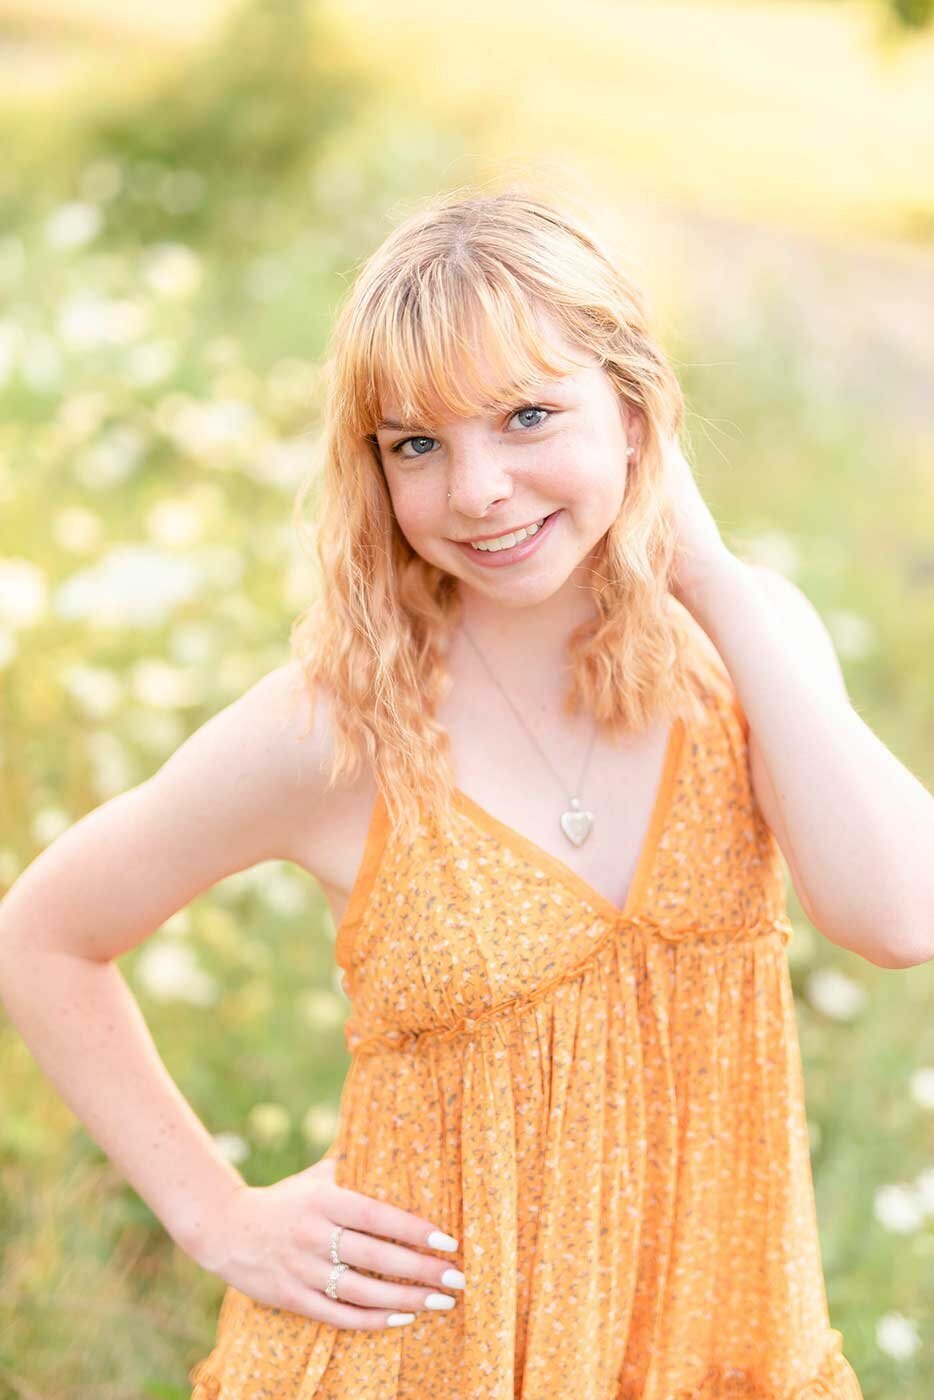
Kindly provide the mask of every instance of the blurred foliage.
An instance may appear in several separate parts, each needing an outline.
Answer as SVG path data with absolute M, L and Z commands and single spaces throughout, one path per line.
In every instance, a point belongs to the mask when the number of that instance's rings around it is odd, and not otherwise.
M 268 0 L 241 8 L 215 43 L 134 90 L 87 102 L 57 144 L 25 130 L 2 174 L 4 227 L 0 250 L 0 542 L 0 638 L 1 890 L 62 830 L 108 797 L 144 779 L 196 728 L 287 655 L 289 622 L 305 601 L 307 578 L 290 532 L 290 508 L 317 431 L 316 368 L 334 305 L 362 258 L 415 197 L 446 184 L 473 136 L 417 117 L 341 67 L 308 6 Z M 690 457 L 731 547 L 793 575 L 832 628 L 855 706 L 879 736 L 929 786 L 934 778 L 934 706 L 928 657 L 934 654 L 934 493 L 918 441 L 879 409 L 866 410 L 816 362 L 807 322 L 793 323 L 781 298 L 758 307 L 747 339 L 710 317 L 668 345 L 689 401 Z M 4 1112 L 0 1120 L 0 1400 L 187 1398 L 186 1371 L 211 1345 L 223 1283 L 186 1258 L 57 1097 L 15 1030 L 0 1025 Z M 789 953 L 807 1082 L 815 1184 L 830 1308 L 868 1400 L 924 1400 L 934 1371 L 934 1211 L 894 1226 L 878 1208 L 879 1192 L 904 1182 L 906 1204 L 919 1199 L 934 1147 L 934 1117 L 914 1076 L 934 1062 L 931 967 L 886 974 L 832 947 L 808 925 L 789 890 L 796 932 Z M 346 1005 L 333 962 L 333 925 L 321 892 L 303 871 L 271 862 L 208 891 L 120 962 L 171 1075 L 252 1185 L 300 1171 L 329 1145 L 347 1062 L 341 1032 Z M 882 1323 L 921 1330 L 918 1349 L 902 1360 L 880 1344 Z M 893 367 L 879 363 L 880 404 Z
M 253 243 L 262 241 L 264 213 L 270 193 L 295 174 L 307 175 L 309 157 L 322 150 L 328 134 L 343 127 L 361 102 L 358 87 L 328 60 L 328 49 L 317 41 L 310 7 L 295 0 L 257 0 L 234 9 L 216 45 L 196 48 L 182 70 L 173 72 L 142 105 L 105 114 L 88 136 L 96 151 L 104 157 L 111 153 L 150 170 L 196 171 L 207 183 L 206 197 L 192 212 L 173 214 L 173 232 L 194 236 L 211 228 L 238 223 L 244 196 L 251 198 L 250 219 L 242 225 Z M 142 236 L 153 237 L 161 232 L 152 204 L 131 190 L 124 205 L 113 212 Z
M 895 15 L 899 23 L 907 29 L 914 29 L 919 30 L 930 26 L 934 17 L 934 0 L 885 0 Z
M 170 227 L 173 235 L 192 238 L 230 226 L 240 227 L 253 243 L 262 239 L 265 209 L 282 181 L 308 169 L 332 132 L 341 129 L 366 100 L 359 84 L 329 61 L 329 49 L 319 34 L 315 8 L 305 0 L 253 0 L 233 7 L 215 42 L 193 46 L 182 59 L 140 73 L 142 96 L 130 101 L 118 88 L 72 113 L 69 132 L 57 160 L 46 139 L 40 148 L 42 160 L 26 181 L 15 164 L 2 176 L 0 222 L 11 223 L 48 196 L 76 156 L 93 150 L 96 160 L 117 159 L 133 176 L 111 202 L 111 228 L 117 238 L 158 238 Z M 152 197 L 160 181 L 166 196 L 161 202 Z M 249 220 L 243 220 L 244 200 L 249 201 Z

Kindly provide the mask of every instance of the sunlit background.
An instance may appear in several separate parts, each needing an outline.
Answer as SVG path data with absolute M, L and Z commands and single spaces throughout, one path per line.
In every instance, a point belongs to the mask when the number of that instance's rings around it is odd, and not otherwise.
M 94 806 L 151 775 L 190 732 L 287 656 L 289 623 L 307 601 L 309 568 L 289 516 L 319 433 L 318 367 L 333 311 L 361 261 L 420 198 L 438 189 L 544 172 L 594 205 L 645 287 L 689 404 L 685 446 L 730 548 L 793 577 L 828 623 L 858 712 L 929 789 L 934 783 L 934 38 L 929 0 L 745 3 L 579 0 L 572 4 L 343 0 L 328 4 L 83 0 L 0 0 L 0 759 L 0 893 L 54 837 Z M 930 1400 L 934 1380 L 934 968 L 886 972 L 829 944 L 802 915 L 789 880 L 790 946 L 829 1310 L 868 1400 Z M 211 1347 L 223 1282 L 184 1256 L 62 1103 L 9 1023 L 0 1021 L 0 1229 L 0 1400 L 187 1400 L 186 1370 Z M 334 926 L 318 886 L 295 866 L 269 863 L 215 886 L 120 962 L 168 1068 L 224 1151 L 252 1185 L 266 1184 L 316 1161 L 332 1140 L 347 1057 L 341 1033 L 347 1008 L 333 961 Z

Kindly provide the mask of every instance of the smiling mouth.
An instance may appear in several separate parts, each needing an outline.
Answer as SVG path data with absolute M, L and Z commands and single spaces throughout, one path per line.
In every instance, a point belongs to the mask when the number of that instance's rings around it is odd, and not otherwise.
M 476 538 L 472 540 L 458 540 L 457 543 L 464 547 L 488 551 L 498 541 L 506 540 L 517 535 L 522 535 L 522 540 L 515 541 L 512 546 L 497 545 L 493 552 L 514 547 L 528 538 L 533 538 L 558 511 L 555 511 L 531 521 L 524 525 L 515 527 L 511 530 L 503 531 L 498 534 Z

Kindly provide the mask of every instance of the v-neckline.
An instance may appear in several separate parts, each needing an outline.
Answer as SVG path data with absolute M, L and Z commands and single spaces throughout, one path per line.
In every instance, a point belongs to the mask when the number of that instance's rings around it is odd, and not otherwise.
M 655 862 L 658 845 L 667 820 L 684 743 L 686 727 L 684 719 L 679 716 L 671 722 L 659 781 L 646 833 L 623 908 L 617 906 L 562 860 L 495 816 L 456 785 L 453 794 L 454 805 L 465 815 L 528 861 L 542 868 L 613 922 L 625 921 L 634 917 Z
M 634 918 L 655 865 L 657 849 L 668 818 L 685 743 L 686 727 L 684 719 L 678 716 L 671 724 L 661 776 L 647 830 L 624 906 L 621 910 L 564 862 L 496 817 L 455 785 L 453 793 L 453 806 L 482 830 L 486 830 L 530 864 L 545 870 L 560 884 L 615 925 Z M 381 790 L 377 784 L 363 855 L 340 922 L 335 932 L 335 962 L 345 972 L 351 967 L 357 928 L 364 914 L 390 833 L 388 811 Z

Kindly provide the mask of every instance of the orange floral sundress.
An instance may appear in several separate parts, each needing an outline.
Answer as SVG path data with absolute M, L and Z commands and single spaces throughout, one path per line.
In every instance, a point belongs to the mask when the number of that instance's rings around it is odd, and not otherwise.
M 858 1380 L 829 1321 L 811 1173 L 801 1061 L 786 949 L 791 933 L 781 850 L 756 805 L 748 768 L 748 725 L 725 665 L 694 623 L 705 722 L 673 721 L 653 813 L 624 910 L 612 905 L 575 872 L 457 790 L 454 824 L 443 832 L 426 819 L 414 845 L 393 836 L 382 797 L 376 798 L 362 861 L 334 947 L 352 1009 L 344 1033 L 351 1054 L 333 1147 L 336 1182 L 425 1216 L 459 1239 L 457 1253 L 435 1253 L 464 1271 L 467 1286 L 450 1312 L 419 1311 L 413 1324 L 377 1330 L 344 1329 L 259 1303 L 230 1286 L 223 1297 L 213 1351 L 191 1369 L 192 1400 L 777 1400 L 863 1400 Z

